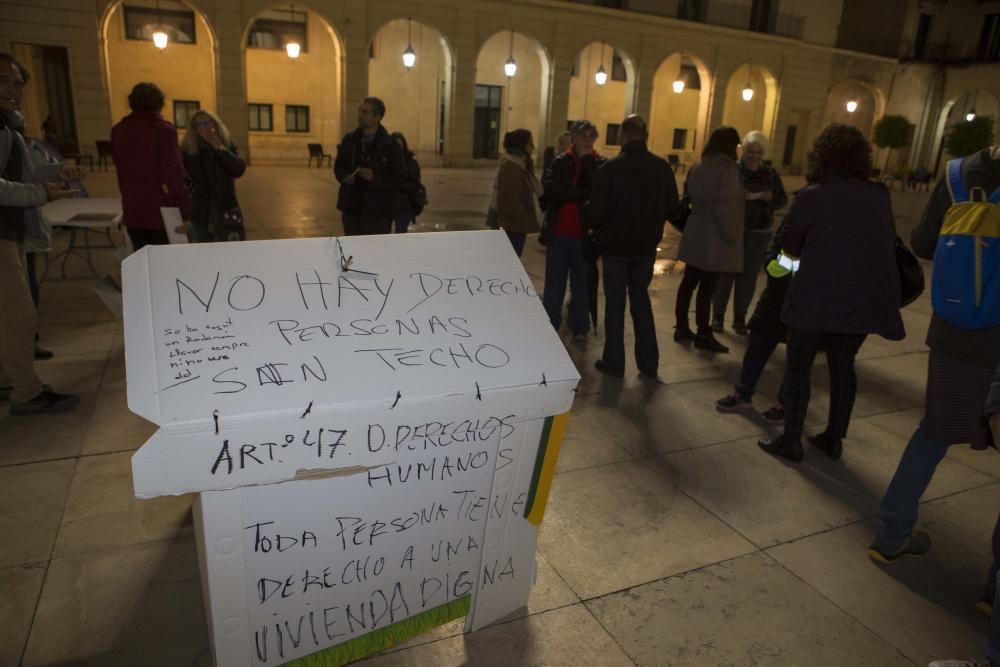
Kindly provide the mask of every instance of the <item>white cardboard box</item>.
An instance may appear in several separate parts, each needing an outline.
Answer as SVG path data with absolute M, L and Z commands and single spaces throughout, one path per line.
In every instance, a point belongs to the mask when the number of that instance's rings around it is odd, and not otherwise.
M 380 649 L 467 612 L 466 630 L 479 629 L 525 604 L 533 580 L 536 530 L 543 511 L 564 419 L 550 419 L 569 410 L 579 377 L 503 232 L 457 232 L 176 246 L 148 246 L 123 263 L 129 408 L 162 427 L 132 458 L 137 497 L 197 492 L 196 527 L 213 651 L 218 665 L 273 665 L 320 652 L 316 664 L 336 664 Z

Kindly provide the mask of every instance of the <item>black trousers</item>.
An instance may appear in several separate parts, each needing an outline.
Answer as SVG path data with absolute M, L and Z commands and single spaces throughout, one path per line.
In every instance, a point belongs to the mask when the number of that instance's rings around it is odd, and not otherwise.
M 130 229 L 127 230 L 135 251 L 139 250 L 146 245 L 162 245 L 169 244 L 169 238 L 166 231 L 163 229 L 152 230 L 148 229 Z
M 830 403 L 827 432 L 833 438 L 841 439 L 846 436 L 857 391 L 857 378 L 854 365 L 856 356 L 866 338 L 865 334 L 839 334 L 816 332 L 788 328 L 787 361 L 784 383 L 786 416 L 785 425 L 785 434 L 793 439 L 801 439 L 811 392 L 810 372 L 816 356 L 821 349 L 826 351 L 830 377 Z
M 345 236 L 381 234 L 391 234 L 393 227 L 393 219 L 392 215 L 377 217 L 353 214 L 343 212 L 342 217 Z
M 624 325 L 626 294 L 629 302 L 635 338 L 635 360 L 640 371 L 655 376 L 658 366 L 658 351 L 653 314 L 648 289 L 652 279 L 655 256 L 643 257 L 612 257 L 604 256 L 602 260 L 604 269 L 603 282 L 606 297 L 604 363 L 608 371 L 613 374 L 623 373 L 625 365 Z
M 677 293 L 675 311 L 676 323 L 678 328 L 689 328 L 689 314 L 692 297 L 697 287 L 698 291 L 696 302 L 696 321 L 698 333 L 707 334 L 711 333 L 710 324 L 710 318 L 713 298 L 717 284 L 721 274 L 701 270 L 688 264 L 685 269 L 685 273 Z

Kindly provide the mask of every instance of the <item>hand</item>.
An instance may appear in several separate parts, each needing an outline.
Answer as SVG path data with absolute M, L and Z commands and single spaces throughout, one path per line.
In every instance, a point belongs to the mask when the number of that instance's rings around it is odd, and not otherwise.
M 217 150 L 223 147 L 223 144 L 218 135 L 217 129 L 213 126 L 207 128 L 203 126 L 199 126 L 198 129 L 199 136 Z
M 774 197 L 773 193 L 770 191 L 765 191 L 759 194 L 759 198 L 766 202 L 771 202 Z
M 58 178 L 62 181 L 70 182 L 82 180 L 85 176 L 84 172 L 80 167 L 73 165 L 62 165 L 58 172 Z
M 191 223 L 185 220 L 182 224 L 175 227 L 174 231 L 179 234 L 186 235 L 188 234 L 191 228 Z
M 374 177 L 374 171 L 370 168 L 362 167 L 357 170 L 357 176 L 366 181 L 372 181 Z
M 52 201 L 75 198 L 80 196 L 80 190 L 74 189 L 64 189 L 57 185 L 47 184 L 46 187 L 48 191 L 49 199 Z
M 990 426 L 992 433 L 995 447 L 1000 451 L 1000 413 L 990 416 Z

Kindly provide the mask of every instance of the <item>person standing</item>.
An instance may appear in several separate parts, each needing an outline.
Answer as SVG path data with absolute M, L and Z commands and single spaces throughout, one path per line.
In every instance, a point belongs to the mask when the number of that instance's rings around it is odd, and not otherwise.
M 823 130 L 809 152 L 807 178 L 810 184 L 798 193 L 785 222 L 780 251 L 790 262 L 801 262 L 790 284 L 781 319 L 788 327 L 787 358 L 784 385 L 786 415 L 783 435 L 757 443 L 766 453 L 798 462 L 805 458 L 801 442 L 810 394 L 810 372 L 818 351 L 826 350 L 831 384 L 827 430 L 810 438 L 810 443 L 835 461 L 842 455 L 842 439 L 846 436 L 857 391 L 857 381 L 854 360 L 868 334 L 879 334 L 896 341 L 905 337 L 900 311 L 902 294 L 899 273 L 895 257 L 895 232 L 890 195 L 886 186 L 869 180 L 872 167 L 871 146 L 860 131 L 846 124 L 832 124 Z M 767 267 L 772 276 L 788 271 L 776 260 Z
M 992 416 L 992 427 L 981 409 L 990 394 L 994 371 L 1000 363 L 1000 326 L 974 329 L 955 326 L 935 311 L 925 340 L 929 350 L 924 417 L 910 439 L 882 501 L 875 536 L 867 554 L 879 562 L 893 562 L 902 556 L 926 553 L 931 548 L 931 537 L 923 531 L 915 530 L 920 499 L 951 444 L 970 443 L 974 449 L 983 450 L 994 444 L 1000 431 L 1000 403 L 996 400 L 1000 390 L 995 384 L 987 413 Z M 916 255 L 927 260 L 935 259 L 942 227 L 953 202 L 952 193 L 963 187 L 968 192 L 979 189 L 988 195 L 1000 191 L 1000 145 L 995 145 L 949 165 L 949 171 L 936 185 L 920 222 L 911 234 L 911 245 Z
M 77 395 L 57 393 L 41 382 L 34 369 L 35 338 L 37 330 L 37 317 L 29 286 L 23 245 L 26 229 L 26 214 L 29 209 L 35 209 L 54 199 L 74 196 L 76 192 L 61 190 L 46 184 L 61 181 L 76 181 L 84 177 L 79 167 L 57 164 L 40 165 L 32 161 L 22 135 L 15 129 L 20 123 L 19 113 L 24 91 L 24 69 L 10 54 L 0 53 L 0 393 L 10 399 L 9 411 L 12 416 L 21 416 L 66 412 L 80 403 Z
M 503 141 L 504 152 L 497 173 L 493 195 L 497 226 L 506 232 L 518 257 L 522 255 L 527 234 L 539 232 L 540 211 L 537 199 L 542 195 L 542 186 L 534 174 L 534 165 L 532 159 L 534 145 L 531 132 L 525 129 L 516 129 L 506 134 Z
M 410 225 L 415 223 L 417 215 L 422 211 L 425 204 L 426 193 L 422 185 L 420 167 L 413 152 L 408 148 L 408 143 L 404 135 L 400 132 L 394 132 L 391 136 L 401 149 L 405 162 L 406 178 L 397 193 L 397 198 L 394 215 L 395 233 L 406 233 Z
M 782 208 L 788 201 L 780 176 L 772 167 L 762 164 L 768 145 L 767 138 L 761 132 L 753 131 L 745 136 L 742 143 L 742 155 L 738 163 L 740 177 L 745 193 L 745 223 L 743 245 L 743 271 L 739 273 L 723 273 L 720 277 L 714 294 L 712 331 L 722 331 L 729 300 L 735 286 L 733 330 L 736 334 L 748 335 L 746 316 L 753 299 L 758 276 L 763 268 L 762 259 L 771 241 L 774 212 Z
M 685 272 L 678 289 L 675 309 L 676 327 L 674 338 L 677 343 L 694 339 L 695 347 L 713 352 L 727 353 L 730 349 L 715 339 L 710 325 L 710 314 L 714 292 L 721 273 L 740 273 L 743 269 L 743 243 L 745 212 L 745 191 L 741 182 L 737 165 L 737 149 L 740 143 L 739 134 L 733 127 L 723 126 L 713 131 L 702 153 L 701 160 L 692 167 L 684 187 L 691 201 L 691 212 L 679 244 L 678 259 L 685 262 Z M 697 334 L 691 331 L 689 324 L 690 303 L 697 288 L 696 313 Z
M 547 242 L 543 303 L 555 330 L 560 330 L 567 277 L 570 283 L 569 324 L 575 340 L 585 340 L 589 329 L 589 300 L 587 282 L 588 267 L 584 245 L 587 241 L 581 215 L 581 207 L 589 198 L 592 184 L 598 168 L 607 161 L 593 149 L 599 131 L 589 120 L 578 120 L 573 125 L 571 132 L 571 146 L 564 152 L 556 156 L 542 180 L 546 200 L 545 223 L 550 232 Z
M 138 83 L 132 90 L 128 99 L 131 112 L 111 129 L 112 155 L 122 198 L 123 220 L 135 251 L 148 244 L 169 244 L 160 207 L 178 207 L 185 223 L 191 220 L 192 206 L 190 197 L 185 185 L 185 176 L 175 127 L 161 116 L 165 96 L 154 83 Z
M 235 180 L 242 176 L 246 169 L 246 163 L 239 155 L 236 145 L 232 142 L 227 128 L 217 116 L 205 110 L 199 110 L 191 118 L 182 143 L 183 161 L 192 185 L 192 219 L 191 238 L 193 242 L 236 241 L 245 240 L 244 220 L 236 195 Z
M 654 320 L 648 289 L 652 279 L 657 246 L 662 238 L 665 221 L 678 218 L 680 210 L 678 193 L 672 169 L 666 161 L 650 152 L 646 145 L 647 125 L 641 117 L 632 114 L 621 124 L 622 152 L 598 170 L 594 179 L 589 202 L 584 206 L 584 218 L 592 232 L 594 243 L 602 258 L 606 299 L 605 322 L 605 344 L 602 356 L 594 365 L 599 371 L 613 377 L 623 377 L 625 369 L 624 326 L 626 294 L 629 302 L 635 337 L 635 360 L 641 375 L 656 379 L 659 357 Z
M 405 181 L 406 170 L 402 151 L 382 125 L 386 110 L 384 102 L 376 97 L 366 97 L 357 109 L 358 128 L 344 136 L 338 148 L 333 170 L 340 185 L 337 207 L 342 213 L 344 235 L 391 234 L 397 193 Z

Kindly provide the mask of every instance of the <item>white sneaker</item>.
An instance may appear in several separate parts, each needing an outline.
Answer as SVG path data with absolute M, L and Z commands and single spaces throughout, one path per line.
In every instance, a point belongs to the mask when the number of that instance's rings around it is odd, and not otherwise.
M 986 661 L 972 660 L 939 660 L 930 662 L 929 667 L 989 667 L 989 663 Z

